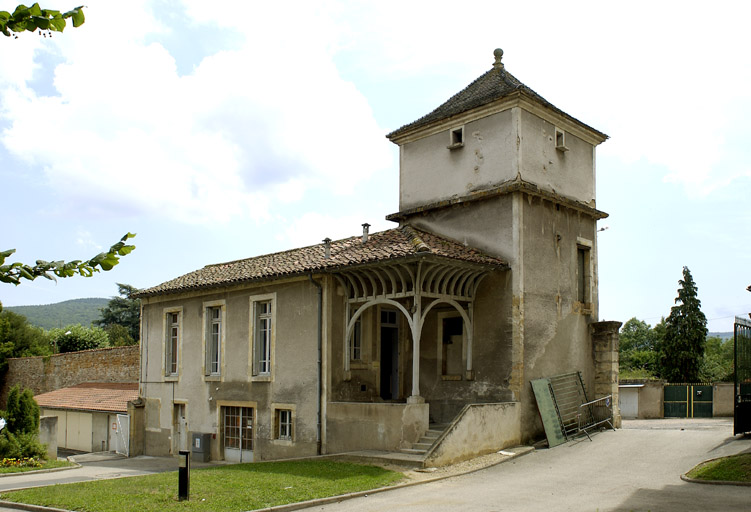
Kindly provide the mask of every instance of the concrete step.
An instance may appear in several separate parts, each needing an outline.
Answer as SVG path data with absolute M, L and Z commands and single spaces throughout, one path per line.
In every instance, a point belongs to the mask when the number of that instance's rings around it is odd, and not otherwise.
M 366 464 L 389 464 L 402 467 L 413 468 L 422 468 L 424 464 L 424 453 L 422 454 L 368 450 L 349 452 L 337 455 L 336 458 L 341 460 Z
M 434 443 L 430 442 L 424 442 L 421 440 L 420 442 L 414 443 L 413 444 L 412 448 L 426 451 L 430 449 Z
M 413 444 L 413 448 L 405 448 L 400 450 L 401 453 L 414 454 L 419 455 L 423 455 L 427 453 L 427 449 L 423 449 L 415 448 Z

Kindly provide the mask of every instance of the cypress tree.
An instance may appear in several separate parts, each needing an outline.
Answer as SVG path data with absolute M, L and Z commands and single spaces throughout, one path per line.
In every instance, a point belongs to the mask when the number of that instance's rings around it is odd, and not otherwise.
M 700 370 L 704 355 L 707 330 L 707 320 L 701 309 L 701 303 L 698 297 L 698 289 L 688 268 L 683 266 L 683 279 L 679 280 L 678 296 L 675 300 L 675 304 L 665 322 L 665 333 L 660 349 L 660 367 L 662 377 L 670 382 L 698 382 L 700 378 Z

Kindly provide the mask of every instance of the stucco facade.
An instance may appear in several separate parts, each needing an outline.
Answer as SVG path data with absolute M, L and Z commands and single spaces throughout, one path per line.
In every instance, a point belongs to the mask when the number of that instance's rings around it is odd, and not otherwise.
M 591 394 L 598 379 L 591 328 L 598 319 L 597 266 L 597 221 L 607 215 L 596 209 L 595 148 L 608 137 L 553 106 L 506 72 L 497 51 L 493 68 L 427 116 L 387 135 L 400 149 L 399 212 L 387 216 L 400 227 L 371 235 L 366 224 L 361 236 L 205 268 L 143 291 L 141 394 L 144 404 L 144 451 L 148 454 L 175 453 L 195 433 L 210 434 L 212 459 L 228 458 L 239 425 L 250 435 L 242 460 L 261 460 L 368 449 L 397 450 L 419 443 L 431 424 L 450 425 L 427 452 L 425 460 L 446 463 L 542 436 L 542 427 L 529 381 L 542 377 L 580 370 Z

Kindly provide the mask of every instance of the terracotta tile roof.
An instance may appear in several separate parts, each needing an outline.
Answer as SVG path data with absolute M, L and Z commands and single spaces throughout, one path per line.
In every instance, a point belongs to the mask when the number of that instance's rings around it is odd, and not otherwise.
M 346 267 L 392 260 L 428 255 L 499 268 L 507 268 L 506 262 L 454 241 L 407 226 L 370 234 L 366 243 L 358 236 L 331 242 L 329 259 L 325 258 L 324 244 L 320 244 L 241 260 L 211 265 L 153 287 L 142 290 L 135 296 L 142 297 L 191 290 L 251 281 L 267 280 L 313 272 L 335 271 Z
M 127 412 L 127 402 L 138 398 L 138 383 L 83 383 L 75 386 L 40 394 L 34 397 L 40 407 L 89 411 L 119 412 L 123 413 Z
M 407 124 L 387 135 L 390 140 L 409 131 L 425 126 L 434 122 L 446 119 L 505 97 L 517 92 L 525 94 L 536 102 L 547 107 L 598 134 L 605 139 L 606 135 L 567 114 L 553 105 L 540 95 L 517 79 L 502 66 L 494 67 L 479 77 L 458 93 L 428 114 L 411 123 Z

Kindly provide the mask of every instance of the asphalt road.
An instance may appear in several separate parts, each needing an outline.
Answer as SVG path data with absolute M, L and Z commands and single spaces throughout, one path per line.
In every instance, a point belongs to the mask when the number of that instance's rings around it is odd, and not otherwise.
M 751 450 L 751 437 L 732 436 L 732 419 L 710 419 L 706 420 L 656 420 L 624 422 L 624 429 L 596 434 L 591 442 L 586 439 L 549 449 L 538 450 L 512 461 L 469 474 L 432 483 L 385 492 L 325 506 L 312 507 L 305 510 L 316 511 L 400 512 L 478 511 L 495 512 L 505 511 L 524 512 L 555 511 L 649 511 L 653 512 L 720 511 L 751 511 L 751 487 L 709 485 L 684 482 L 679 477 L 704 460 Z

